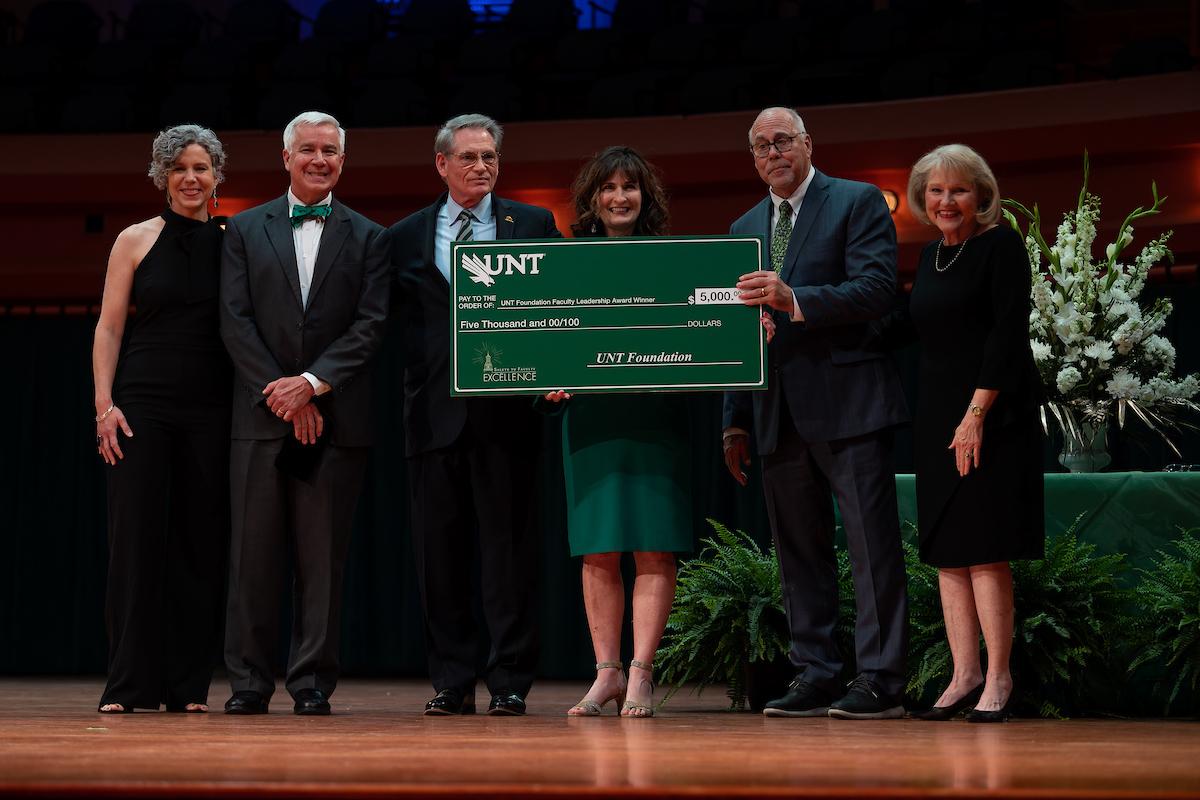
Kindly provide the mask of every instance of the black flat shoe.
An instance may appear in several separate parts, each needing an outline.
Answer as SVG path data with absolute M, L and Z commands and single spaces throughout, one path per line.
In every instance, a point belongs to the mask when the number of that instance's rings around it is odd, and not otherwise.
M 235 692 L 225 704 L 225 713 L 233 715 L 255 715 L 268 713 L 268 701 L 258 692 L 247 690 Z
M 327 716 L 331 714 L 331 707 L 327 697 L 322 691 L 314 688 L 305 688 L 297 691 L 294 697 L 294 714 L 299 715 Z
M 1014 704 L 1015 691 L 1009 697 L 1002 708 L 997 710 L 983 711 L 976 709 L 971 710 L 966 716 L 966 721 L 973 723 L 994 723 L 1007 722 L 1012 715 L 1012 708 Z
M 500 716 L 518 716 L 526 714 L 526 703 L 520 695 L 513 693 L 509 694 L 497 694 L 492 697 L 487 711 L 487 715 Z
M 468 695 L 452 689 L 445 689 L 438 692 L 427 704 L 423 713 L 427 716 L 446 716 L 470 714 L 475 714 L 475 703 L 474 694 Z
M 960 713 L 978 703 L 984 688 L 984 683 L 982 682 L 976 687 L 953 703 L 947 706 L 933 706 L 926 710 L 913 714 L 913 718 L 928 721 L 946 721 L 954 719 Z

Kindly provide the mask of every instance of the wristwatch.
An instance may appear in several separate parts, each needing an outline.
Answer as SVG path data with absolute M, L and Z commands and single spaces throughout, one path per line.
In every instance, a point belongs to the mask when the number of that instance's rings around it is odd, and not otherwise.
M 983 408 L 977 404 L 973 404 L 969 406 L 969 413 L 976 417 L 982 417 L 984 412 Z

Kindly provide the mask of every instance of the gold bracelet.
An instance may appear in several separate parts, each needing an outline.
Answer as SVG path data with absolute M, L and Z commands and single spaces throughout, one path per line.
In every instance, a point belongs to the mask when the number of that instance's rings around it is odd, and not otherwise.
M 110 406 L 101 414 L 95 417 L 95 422 L 99 423 L 106 419 L 109 414 L 113 411 L 115 407 L 115 403 L 110 403 Z

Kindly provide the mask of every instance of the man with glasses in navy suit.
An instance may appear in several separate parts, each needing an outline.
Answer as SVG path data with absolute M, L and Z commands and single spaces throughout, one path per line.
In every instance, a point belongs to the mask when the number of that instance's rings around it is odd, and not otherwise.
M 768 347 L 768 391 L 727 393 L 723 419 L 725 462 L 733 477 L 745 486 L 751 430 L 762 462 L 764 494 L 780 566 L 784 603 L 792 641 L 790 657 L 798 672 L 785 695 L 766 704 L 766 716 L 876 719 L 902 717 L 907 601 L 893 469 L 892 428 L 908 420 L 898 376 L 889 358 L 864 346 L 871 323 L 889 311 L 896 291 L 896 239 L 894 226 L 880 190 L 868 184 L 828 177 L 811 166 L 812 141 L 799 114 L 791 108 L 768 108 L 760 113 L 749 132 L 749 145 L 759 177 L 769 186 L 768 196 L 730 226 L 732 234 L 766 236 L 770 255 L 762 270 L 743 275 L 737 285 L 743 302 L 771 313 L 777 332 Z M 855 644 L 858 675 L 844 692 L 837 679 L 844 666 L 833 640 L 838 610 L 833 497 L 837 498 L 850 556 L 857 608 Z

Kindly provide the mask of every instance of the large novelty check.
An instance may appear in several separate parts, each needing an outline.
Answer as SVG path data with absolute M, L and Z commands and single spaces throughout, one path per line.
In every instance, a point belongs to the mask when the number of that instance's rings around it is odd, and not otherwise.
M 622 392 L 765 388 L 765 343 L 757 308 L 743 306 L 734 287 L 740 275 L 760 269 L 763 240 L 756 237 L 715 236 L 617 239 L 571 239 L 455 243 L 452 256 L 452 396 L 465 396 L 542 393 L 552 390 Z

